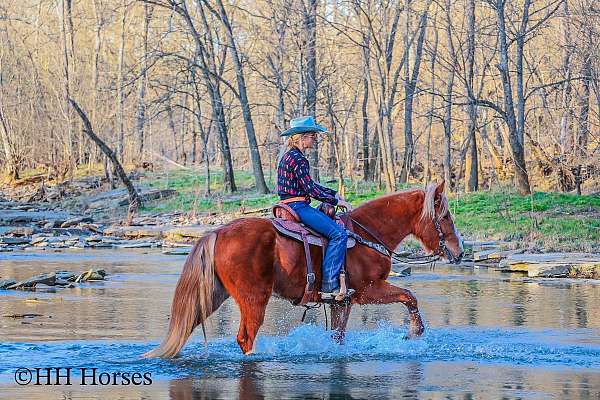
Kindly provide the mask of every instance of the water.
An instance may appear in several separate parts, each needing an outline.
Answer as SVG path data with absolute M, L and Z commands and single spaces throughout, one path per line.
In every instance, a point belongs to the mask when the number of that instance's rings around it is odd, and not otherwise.
M 272 298 L 256 344 L 256 354 L 243 357 L 235 340 L 239 319 L 236 305 L 229 299 L 212 318 L 208 326 L 209 345 L 206 349 L 199 329 L 176 360 L 140 360 L 138 356 L 158 344 L 167 328 L 171 296 L 185 257 L 163 255 L 156 251 L 122 250 L 77 251 L 0 254 L 0 277 L 21 279 L 42 272 L 58 270 L 82 271 L 92 267 L 106 269 L 110 274 L 108 281 L 82 285 L 78 288 L 44 292 L 0 291 L 0 398 L 64 399 L 327 398 L 389 398 L 458 399 L 503 398 L 545 399 L 550 398 L 600 399 L 600 282 L 568 280 L 536 280 L 480 269 L 445 267 L 413 269 L 413 276 L 391 280 L 397 285 L 409 288 L 417 296 L 427 329 L 423 339 L 405 341 L 407 314 L 402 305 L 354 307 L 345 346 L 337 346 L 326 329 L 322 310 L 309 311 L 306 325 L 299 322 L 304 309 L 292 307 L 288 302 Z M 14 382 L 17 368 L 72 367 L 72 386 L 19 386 Z M 150 373 L 151 385 L 81 385 L 81 368 L 97 368 L 97 374 Z M 35 318 L 17 319 L 2 316 L 22 313 L 43 314 Z

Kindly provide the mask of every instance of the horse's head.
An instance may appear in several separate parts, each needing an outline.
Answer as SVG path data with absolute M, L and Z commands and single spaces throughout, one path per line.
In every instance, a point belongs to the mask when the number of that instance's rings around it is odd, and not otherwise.
M 455 228 L 453 220 L 449 210 L 447 199 L 443 193 L 444 189 L 444 180 L 439 185 L 433 184 L 429 185 L 425 192 L 422 211 L 415 224 L 413 232 L 427 250 L 448 259 L 448 261 L 458 264 L 461 260 L 464 252 L 462 238 Z

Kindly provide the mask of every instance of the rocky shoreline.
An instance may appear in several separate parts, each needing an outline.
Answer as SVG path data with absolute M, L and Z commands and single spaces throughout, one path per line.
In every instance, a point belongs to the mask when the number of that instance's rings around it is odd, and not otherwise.
M 196 240 L 217 227 L 219 225 L 191 223 L 177 224 L 179 215 L 171 214 L 137 219 L 139 225 L 125 226 L 115 225 L 109 222 L 97 222 L 90 216 L 77 216 L 68 212 L 51 208 L 46 204 L 33 203 L 0 202 L 0 251 L 59 249 L 70 248 L 119 248 L 172 247 L 189 246 Z
M 206 215 L 191 218 L 187 213 L 167 213 L 134 218 L 134 225 L 125 226 L 109 221 L 96 221 L 92 215 L 77 215 L 52 206 L 48 203 L 0 201 L 0 252 L 27 251 L 60 251 L 66 249 L 162 248 L 164 254 L 181 255 L 187 254 L 196 240 L 230 220 L 239 216 L 231 215 L 224 216 Z M 523 249 L 509 249 L 506 244 L 493 241 L 465 241 L 466 257 L 460 267 L 484 267 L 506 272 L 525 274 L 530 277 L 566 277 L 600 279 L 600 254 L 560 253 L 532 254 Z M 407 275 L 414 264 L 400 260 L 394 260 L 394 276 Z

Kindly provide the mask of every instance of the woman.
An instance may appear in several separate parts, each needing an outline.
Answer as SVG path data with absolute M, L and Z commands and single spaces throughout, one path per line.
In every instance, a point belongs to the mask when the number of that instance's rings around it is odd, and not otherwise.
M 321 294 L 321 299 L 341 299 L 339 276 L 345 261 L 347 237 L 345 229 L 336 223 L 329 217 L 322 212 L 310 206 L 310 197 L 332 205 L 344 207 L 350 210 L 352 206 L 338 195 L 335 190 L 324 187 L 313 181 L 309 174 L 310 169 L 308 161 L 304 154 L 305 150 L 314 147 L 317 133 L 326 133 L 327 129 L 316 123 L 313 116 L 306 116 L 290 120 L 291 127 L 279 136 L 288 137 L 288 149 L 279 162 L 277 189 L 280 199 L 295 211 L 303 223 L 328 239 L 328 244 L 323 262 Z M 347 296 L 354 291 L 349 290 Z

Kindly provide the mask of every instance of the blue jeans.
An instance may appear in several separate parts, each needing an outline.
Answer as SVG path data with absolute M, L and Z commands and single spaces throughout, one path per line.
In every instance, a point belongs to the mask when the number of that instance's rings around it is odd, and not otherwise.
M 328 239 L 328 245 L 326 250 L 322 268 L 322 292 L 331 292 L 339 288 L 339 275 L 345 261 L 346 247 L 348 237 L 344 228 L 337 224 L 329 217 L 322 212 L 312 207 L 306 202 L 301 201 L 297 202 L 292 202 L 288 204 L 298 215 L 303 223 Z

